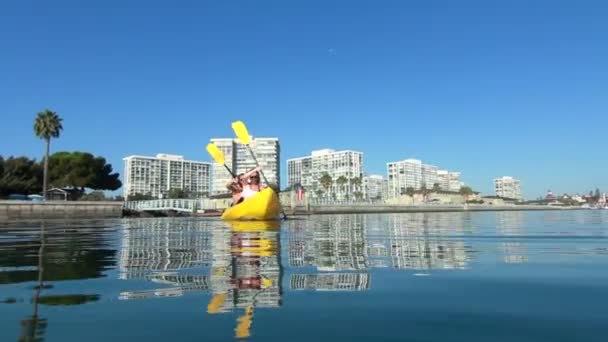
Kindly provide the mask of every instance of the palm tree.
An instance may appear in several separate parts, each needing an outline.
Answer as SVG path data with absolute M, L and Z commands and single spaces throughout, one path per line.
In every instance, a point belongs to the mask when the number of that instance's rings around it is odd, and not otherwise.
M 44 163 L 43 184 L 43 197 L 45 201 L 47 199 L 48 181 L 48 166 L 50 146 L 50 142 L 52 138 L 58 138 L 63 127 L 62 124 L 62 119 L 54 112 L 47 109 L 38 113 L 34 125 L 34 131 L 36 136 L 45 140 L 46 144 Z
M 324 174 L 320 177 L 319 181 L 323 187 L 324 187 L 326 192 L 329 194 L 329 190 L 333 182 L 333 180 L 331 176 L 327 173 L 322 173 Z
M 424 202 L 425 201 L 427 200 L 428 193 L 429 195 L 429 190 L 427 189 L 426 184 L 424 184 L 422 185 L 420 190 L 423 195 Z
M 360 189 L 362 182 L 361 177 L 354 177 L 349 181 L 351 181 L 351 185 L 355 188 L 356 191 L 360 191 L 362 189 Z
M 341 192 L 344 192 L 344 186 L 348 181 L 348 180 L 345 176 L 341 176 L 337 178 L 336 183 L 339 187 Z

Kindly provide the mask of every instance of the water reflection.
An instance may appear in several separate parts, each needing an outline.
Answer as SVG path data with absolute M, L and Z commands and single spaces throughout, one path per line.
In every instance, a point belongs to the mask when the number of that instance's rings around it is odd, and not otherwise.
M 223 237 L 217 239 L 223 242 L 220 246 L 218 256 L 214 261 L 212 269 L 212 297 L 207 307 L 207 313 L 212 314 L 224 313 L 234 310 L 243 311 L 237 319 L 235 331 L 235 337 L 240 338 L 250 337 L 255 307 L 269 308 L 277 308 L 281 306 L 281 295 L 282 271 L 279 257 L 280 245 L 278 222 L 264 222 L 244 223 L 231 223 L 229 230 L 216 229 L 217 234 Z
M 524 233 L 524 212 L 496 212 L 497 224 L 497 231 L 500 236 L 509 237 L 521 237 Z M 528 262 L 528 251 L 526 245 L 520 241 L 517 240 L 513 241 L 500 242 L 500 249 L 503 255 L 503 262 L 510 264 L 520 264 Z
M 597 222 L 606 222 L 605 213 L 593 212 L 533 213 L 519 212 L 473 213 L 435 213 L 372 215 L 323 215 L 294 219 L 280 223 L 250 223 L 231 224 L 213 219 L 184 218 L 132 219 L 108 221 L 65 221 L 0 223 L 0 284 L 13 292 L 0 297 L 0 305 L 28 305 L 28 316 L 20 319 L 20 341 L 43 340 L 53 310 L 44 311 L 44 306 L 69 306 L 101 302 L 101 296 L 94 293 L 60 294 L 63 280 L 98 279 L 111 276 L 106 282 L 98 282 L 99 286 L 113 286 L 104 290 L 121 300 L 180 297 L 188 294 L 197 295 L 197 315 L 213 322 L 221 322 L 220 316 L 231 318 L 235 337 L 244 338 L 253 335 L 260 310 L 276 311 L 289 301 L 282 296 L 285 291 L 368 291 L 364 296 L 374 296 L 374 281 L 382 281 L 381 272 L 398 272 L 404 276 L 423 274 L 464 273 L 475 274 L 476 264 L 490 261 L 497 270 L 496 260 L 508 264 L 521 264 L 533 261 L 540 264 L 564 262 L 566 256 L 580 263 L 608 255 L 605 246 L 608 229 Z M 512 265 L 523 270 L 533 265 Z M 314 293 L 310 298 L 322 298 L 322 293 Z M 158 300 L 160 306 L 172 299 Z
M 56 281 L 95 278 L 103 277 L 105 271 L 114 267 L 116 263 L 115 258 L 116 251 L 111 245 L 113 231 L 111 221 L 75 221 L 69 222 L 49 221 L 47 222 L 15 222 L 9 230 L 0 225 L 0 284 L 7 284 L 36 281 L 39 275 L 38 269 L 38 262 L 42 261 L 42 267 L 45 271 L 43 281 Z M 45 257 L 40 261 L 39 247 L 42 243 L 42 235 L 39 231 L 44 224 L 45 250 Z
M 207 274 L 193 273 L 177 273 L 181 270 L 194 270 L 210 267 L 213 258 L 214 246 L 211 235 L 212 227 L 211 221 L 173 220 L 154 219 L 150 220 L 130 220 L 125 222 L 122 232 L 119 262 L 119 279 L 145 279 L 154 283 L 170 286 L 150 290 L 126 291 L 120 294 L 120 299 L 132 299 L 139 298 L 180 296 L 187 292 L 194 292 L 205 291 L 209 289 L 209 278 Z
M 32 298 L 33 308 L 32 315 L 27 317 L 21 321 L 21 333 L 18 341 L 28 342 L 32 341 L 43 341 L 45 332 L 48 325 L 48 320 L 39 316 L 39 303 L 41 291 L 44 287 L 43 281 L 44 271 L 44 267 L 43 262 L 45 255 L 46 238 L 45 234 L 46 232 L 44 223 L 42 223 L 40 227 L 40 243 L 38 251 L 37 278 L 37 284 L 34 288 L 34 294 Z
M 61 281 L 104 277 L 104 270 L 112 268 L 115 264 L 114 256 L 116 252 L 110 245 L 109 237 L 113 232 L 108 226 L 108 220 L 100 225 L 100 221 L 73 221 L 68 223 L 57 221 L 16 221 L 9 227 L 0 224 L 0 284 L 11 284 L 31 282 L 33 291 L 31 298 L 8 298 L 4 303 L 30 302 L 32 306 L 32 313 L 20 321 L 21 332 L 18 341 L 43 341 L 48 324 L 48 320 L 40 314 L 41 306 L 55 306 L 78 305 L 99 300 L 100 296 L 96 294 L 52 294 L 56 287 L 55 282 Z
M 452 237 L 464 234 L 464 215 L 456 215 L 449 213 L 421 213 L 405 215 L 350 215 L 320 216 L 311 222 L 295 222 L 289 226 L 289 264 L 294 267 L 313 266 L 320 272 L 326 272 L 388 267 L 399 269 L 428 270 L 435 269 L 465 269 L 472 257 L 472 247 L 461 240 Z
M 282 273 L 280 255 L 279 222 L 267 222 L 225 223 L 216 221 L 181 221 L 156 220 L 158 221 L 132 221 L 123 233 L 120 261 L 120 279 L 143 278 L 155 283 L 169 286 L 147 290 L 122 291 L 119 299 L 139 299 L 143 298 L 180 296 L 190 291 L 210 292 L 211 297 L 207 306 L 207 314 L 219 314 L 236 312 L 240 314 L 235 324 L 235 336 L 239 338 L 249 337 L 256 308 L 277 308 L 281 306 L 281 295 Z

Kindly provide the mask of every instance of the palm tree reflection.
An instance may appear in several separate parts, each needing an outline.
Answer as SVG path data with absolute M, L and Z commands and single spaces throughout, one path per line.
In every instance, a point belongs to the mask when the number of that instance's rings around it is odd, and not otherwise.
M 40 317 L 38 310 L 41 292 L 45 286 L 43 283 L 43 276 L 44 272 L 43 261 L 44 256 L 46 239 L 45 232 L 45 225 L 42 221 L 40 231 L 40 244 L 38 252 L 38 273 L 37 286 L 34 287 L 34 295 L 32 299 L 33 307 L 33 311 L 32 315 L 27 317 L 21 321 L 21 333 L 18 342 L 42 341 L 44 340 L 44 336 L 48 323 L 47 319 Z

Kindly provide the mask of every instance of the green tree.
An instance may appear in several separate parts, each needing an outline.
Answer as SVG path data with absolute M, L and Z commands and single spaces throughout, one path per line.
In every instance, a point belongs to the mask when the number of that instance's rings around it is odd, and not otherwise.
M 79 305 L 91 302 L 95 302 L 99 300 L 100 296 L 98 295 L 72 294 L 67 295 L 53 295 L 41 296 L 39 299 L 39 303 L 45 305 L 54 306 L 58 306 Z
M 2 172 L 0 172 L 0 196 L 6 196 L 13 193 L 24 194 L 24 195 L 40 193 L 41 189 L 41 183 L 43 172 L 39 163 L 26 157 L 20 157 L 18 158 L 10 157 L 7 159 L 2 159 Z
M 407 187 L 405 192 L 408 196 L 413 197 L 415 193 L 415 189 L 412 187 Z
M 155 199 L 150 193 L 146 194 L 136 193 L 132 195 L 128 195 L 127 198 L 128 201 L 136 201 L 151 200 Z
M 322 197 L 324 193 L 323 190 L 319 189 L 318 188 L 315 192 L 315 193 L 317 196 L 318 197 Z
M 459 191 L 460 194 L 465 197 L 465 200 L 468 200 L 469 196 L 473 194 L 473 192 L 471 188 L 467 186 L 462 186 Z
M 175 188 L 171 188 L 173 189 L 170 189 L 168 194 L 168 198 L 173 199 L 181 199 L 188 198 L 188 195 L 186 191 L 182 189 Z
M 324 174 L 320 177 L 319 181 L 327 193 L 329 194 L 329 190 L 333 183 L 333 180 L 331 176 L 327 173 L 322 173 Z
M 58 138 L 63 128 L 62 119 L 54 112 L 47 109 L 38 113 L 34 123 L 34 132 L 37 137 L 45 140 L 45 151 L 43 175 L 43 197 L 46 201 L 48 186 L 48 170 L 49 162 L 50 142 L 52 138 Z
M 354 195 L 357 200 L 361 200 L 363 197 L 363 193 L 361 191 L 358 191 L 354 192 Z
M 440 185 L 439 183 L 434 183 L 433 186 L 432 191 L 437 193 L 438 192 L 441 190 Z
M 82 194 L 86 188 L 97 190 L 108 190 L 112 191 L 116 190 L 122 186 L 118 173 L 114 173 L 111 165 L 106 162 L 105 158 L 101 157 L 96 157 L 89 153 L 81 152 L 57 152 L 48 159 L 52 170 L 49 172 L 50 184 L 57 187 L 69 187 L 79 189 Z
M 104 191 L 96 190 L 82 196 L 80 200 L 85 201 L 105 201 L 106 199 L 105 194 L 102 192 Z

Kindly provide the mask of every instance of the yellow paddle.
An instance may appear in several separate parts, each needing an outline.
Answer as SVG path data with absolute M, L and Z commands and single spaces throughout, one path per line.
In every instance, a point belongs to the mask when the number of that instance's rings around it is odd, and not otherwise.
M 236 178 L 236 176 L 231 170 L 225 163 L 225 157 L 223 153 L 218 147 L 218 146 L 213 143 L 209 143 L 206 148 L 208 152 L 212 157 L 215 161 L 217 163 L 224 166 L 232 176 L 234 178 Z
M 251 333 L 250 331 L 253 317 L 254 313 L 253 306 L 251 305 L 246 307 L 243 315 L 237 318 L 237 326 L 235 329 L 235 338 L 246 338 L 250 337 Z
M 220 308 L 223 304 L 225 300 L 225 294 L 215 294 L 208 305 L 207 312 L 211 314 L 213 314 L 218 313 Z
M 246 145 L 257 167 L 259 167 L 259 163 L 250 145 L 249 146 L 250 140 L 250 136 L 247 129 L 246 125 L 241 121 L 237 121 L 232 123 L 232 127 L 236 135 L 242 144 Z M 260 172 L 266 184 L 269 185 L 269 183 L 263 172 L 260 169 Z M 285 220 L 287 217 L 281 205 L 281 211 Z M 281 184 L 276 184 L 279 186 Z M 280 200 L 279 203 L 280 206 Z

